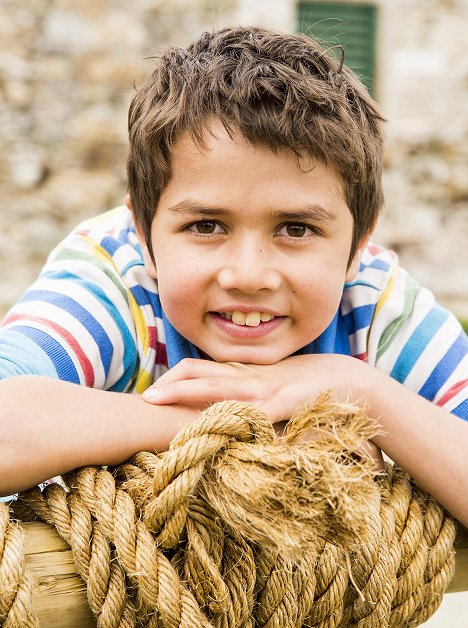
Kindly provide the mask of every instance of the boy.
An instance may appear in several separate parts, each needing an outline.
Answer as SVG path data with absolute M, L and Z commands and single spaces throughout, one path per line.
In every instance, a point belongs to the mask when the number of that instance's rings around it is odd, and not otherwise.
M 298 405 L 330 386 L 337 400 L 367 400 L 370 415 L 379 420 L 383 433 L 373 441 L 468 526 L 468 425 L 460 419 L 468 419 L 468 341 L 457 321 L 399 268 L 393 255 L 368 243 L 381 207 L 382 120 L 376 106 L 353 74 L 305 37 L 241 27 L 206 33 L 186 49 L 170 49 L 157 60 L 154 72 L 134 96 L 129 113 L 128 195 L 125 206 L 82 224 L 53 252 L 38 280 L 6 317 L 0 334 L 1 416 L 0 492 L 6 495 L 83 464 L 118 464 L 139 450 L 164 449 L 176 432 L 210 402 L 233 398 L 254 402 L 266 411 L 275 424 L 287 420 Z

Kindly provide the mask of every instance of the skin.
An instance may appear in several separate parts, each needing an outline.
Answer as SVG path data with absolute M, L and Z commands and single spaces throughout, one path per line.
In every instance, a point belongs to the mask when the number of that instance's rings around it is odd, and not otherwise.
M 47 478 L 85 464 L 118 464 L 140 450 L 164 450 L 176 433 L 210 403 L 227 399 L 252 401 L 265 411 L 278 429 L 300 404 L 330 386 L 337 401 L 367 401 L 369 416 L 380 423 L 381 433 L 372 443 L 374 450 L 382 449 L 463 523 L 468 526 L 468 425 L 419 396 L 370 365 L 346 355 L 290 355 L 322 332 L 331 320 L 338 305 L 344 282 L 356 274 L 364 238 L 355 257 L 348 263 L 353 221 L 334 172 L 304 159 L 300 169 L 290 155 L 248 145 L 240 137 L 227 138 L 218 127 L 207 137 L 206 150 L 201 152 L 183 136 L 174 148 L 172 177 L 158 205 L 152 233 L 155 265 L 145 251 L 149 273 L 157 280 L 164 309 L 174 326 L 212 360 L 184 360 L 159 379 L 142 397 L 100 391 L 37 376 L 15 377 L 0 381 L 0 494 L 8 494 L 34 485 Z M 247 333 L 240 337 L 214 321 L 212 312 L 234 306 L 242 309 L 267 308 L 281 317 L 264 336 Z M 307 230 L 297 225 L 299 216 L 292 217 L 296 226 L 284 227 L 294 214 L 312 203 L 319 204 L 333 219 L 312 220 Z M 188 200 L 198 206 L 195 217 L 174 212 L 169 208 Z M 211 214 L 213 208 L 223 209 L 222 216 Z M 278 220 L 278 211 L 287 211 L 289 215 Z M 194 232 L 202 230 L 207 238 L 197 238 Z M 207 218 L 217 226 L 199 223 Z

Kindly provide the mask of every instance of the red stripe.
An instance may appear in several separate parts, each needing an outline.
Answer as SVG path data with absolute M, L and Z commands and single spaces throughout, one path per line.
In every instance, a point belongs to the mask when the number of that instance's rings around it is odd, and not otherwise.
M 364 353 L 357 354 L 353 356 L 355 358 L 363 361 L 367 361 L 367 352 L 362 352 Z
M 386 250 L 382 247 L 378 245 L 372 243 L 367 245 L 369 246 L 367 247 L 370 253 L 375 256 L 385 251 Z
M 436 405 L 441 406 L 445 405 L 449 401 L 468 385 L 468 378 L 459 382 L 450 388 L 443 396 L 443 397 L 436 402 Z
M 149 326 L 147 327 L 149 338 L 149 347 L 155 350 L 156 350 L 157 340 L 157 331 L 155 326 Z
M 161 364 L 165 366 L 168 366 L 167 352 L 166 345 L 162 343 L 158 342 L 156 344 L 156 364 Z
M 154 326 L 148 326 L 149 342 L 149 347 L 155 350 L 156 356 L 155 363 L 158 364 L 168 366 L 167 353 L 166 345 L 158 341 L 157 336 L 157 328 Z
M 4 324 L 15 322 L 24 322 L 33 321 L 38 322 L 51 329 L 56 333 L 64 338 L 76 356 L 79 362 L 85 377 L 85 383 L 87 387 L 93 387 L 95 378 L 92 364 L 74 337 L 66 330 L 62 327 L 45 318 L 30 315 L 26 316 L 19 314 L 12 314 L 5 319 Z
M 148 326 L 149 342 L 149 346 L 156 352 L 155 364 L 160 364 L 168 366 L 167 353 L 166 345 L 158 341 L 157 336 L 157 328 L 154 326 Z

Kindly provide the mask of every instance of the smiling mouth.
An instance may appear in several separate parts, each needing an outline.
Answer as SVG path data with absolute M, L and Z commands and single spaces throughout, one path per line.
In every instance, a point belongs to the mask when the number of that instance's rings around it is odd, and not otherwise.
M 230 321 L 234 324 L 239 326 L 258 327 L 261 323 L 265 323 L 275 318 L 275 316 L 266 312 L 254 311 L 246 313 L 239 311 L 232 311 L 230 312 L 218 312 L 219 316 Z

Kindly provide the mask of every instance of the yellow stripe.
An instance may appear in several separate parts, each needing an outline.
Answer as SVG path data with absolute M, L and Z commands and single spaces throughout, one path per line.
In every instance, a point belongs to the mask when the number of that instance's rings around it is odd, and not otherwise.
M 376 306 L 374 314 L 374 319 L 379 315 L 380 310 L 390 298 L 395 288 L 396 280 L 396 275 L 399 271 L 398 267 L 394 267 L 394 268 L 389 281 Z
M 130 308 L 133 316 L 133 320 L 136 328 L 137 334 L 142 344 L 144 355 L 146 355 L 149 348 L 149 336 L 147 324 L 140 307 L 137 303 L 130 289 L 127 289 L 126 292 L 128 296 Z M 93 251 L 93 256 L 102 261 L 110 262 L 115 270 L 118 276 L 120 276 L 119 271 L 112 256 L 99 244 L 87 236 L 83 236 L 83 239 L 87 241 Z
M 126 294 L 128 295 L 129 303 L 138 338 L 139 338 L 143 349 L 143 355 L 146 356 L 150 348 L 149 343 L 150 339 L 147 322 L 140 307 L 137 303 L 130 289 L 126 289 Z M 87 242 L 92 249 L 93 256 L 100 260 L 111 264 L 120 278 L 119 271 L 112 256 L 98 243 L 88 236 L 82 235 L 83 239 Z M 142 368 L 139 372 L 136 381 L 134 389 L 139 393 L 144 392 L 152 383 L 152 375 Z
M 130 305 L 138 337 L 140 338 L 143 348 L 144 355 L 146 355 L 149 348 L 149 335 L 148 330 L 147 323 L 140 307 L 136 302 L 133 295 L 130 291 L 129 294 Z
M 145 369 L 141 369 L 138 374 L 135 384 L 134 390 L 140 394 L 142 393 L 153 383 L 151 374 L 147 371 Z

